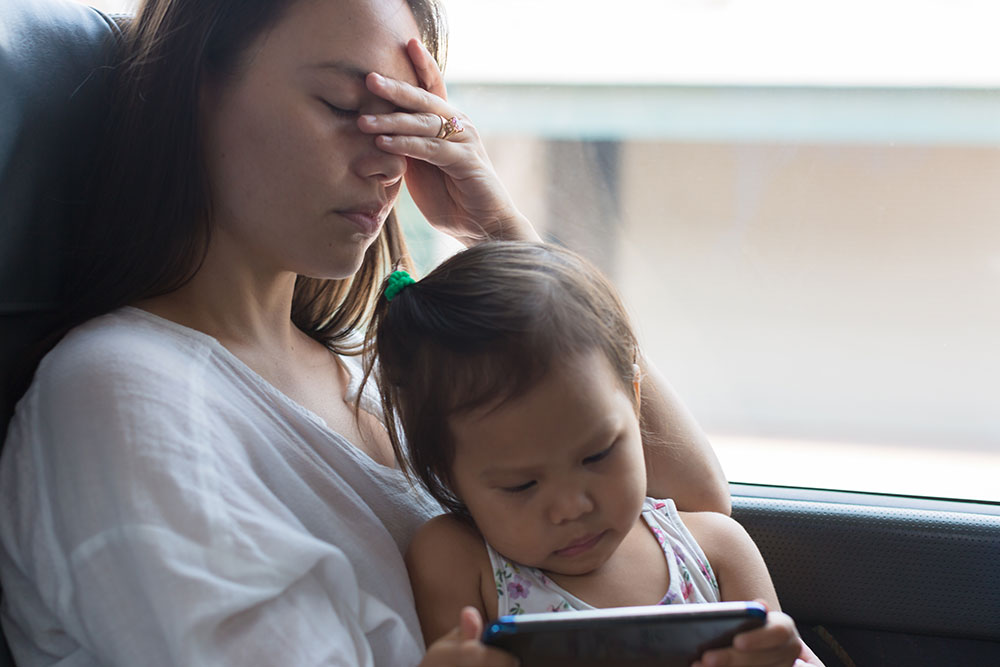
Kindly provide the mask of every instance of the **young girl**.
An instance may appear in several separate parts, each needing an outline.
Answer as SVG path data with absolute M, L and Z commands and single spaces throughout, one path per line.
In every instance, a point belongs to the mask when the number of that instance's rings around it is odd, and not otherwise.
M 492 620 L 507 614 L 636 605 L 759 599 L 776 611 L 779 603 L 759 551 L 738 523 L 719 513 L 679 513 L 670 499 L 648 499 L 637 344 L 625 311 L 610 284 L 580 256 L 545 243 L 484 243 L 454 256 L 417 283 L 401 270 L 390 276 L 368 335 L 375 351 L 366 368 L 375 371 L 385 413 L 398 415 L 399 424 L 387 419 L 388 433 L 401 461 L 450 512 L 425 523 L 411 543 L 407 559 L 421 625 L 428 644 L 450 631 L 460 612 Z M 733 648 L 708 652 L 701 659 L 703 665 L 791 665 L 797 658 L 821 664 L 798 637 L 789 616 L 774 611 L 765 627 L 736 637 Z M 647 442 L 645 447 L 671 447 L 667 442 Z

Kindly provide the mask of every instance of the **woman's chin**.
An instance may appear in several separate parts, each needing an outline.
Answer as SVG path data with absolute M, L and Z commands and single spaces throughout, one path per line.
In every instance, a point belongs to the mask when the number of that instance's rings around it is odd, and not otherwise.
M 364 251 L 354 255 L 347 255 L 334 258 L 327 258 L 328 261 L 316 263 L 308 270 L 298 272 L 300 275 L 320 280 L 342 280 L 354 277 L 362 267 L 364 260 Z

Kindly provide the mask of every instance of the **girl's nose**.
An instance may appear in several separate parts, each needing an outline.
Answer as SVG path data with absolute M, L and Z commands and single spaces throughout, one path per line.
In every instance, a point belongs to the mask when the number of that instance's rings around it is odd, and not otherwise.
M 579 519 L 594 510 L 595 504 L 585 488 L 572 489 L 556 493 L 550 503 L 549 516 L 551 522 L 556 525 Z

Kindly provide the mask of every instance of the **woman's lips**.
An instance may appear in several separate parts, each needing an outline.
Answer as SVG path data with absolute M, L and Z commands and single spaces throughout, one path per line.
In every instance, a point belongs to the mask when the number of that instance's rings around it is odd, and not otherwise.
M 339 215 L 355 224 L 361 232 L 367 236 L 373 236 L 379 233 L 384 222 L 388 215 L 390 209 L 387 207 L 382 209 L 364 210 L 338 211 Z
M 563 557 L 573 557 L 583 553 L 591 549 L 602 539 L 606 532 L 604 531 L 595 535 L 578 540 L 565 547 L 554 552 L 557 555 Z

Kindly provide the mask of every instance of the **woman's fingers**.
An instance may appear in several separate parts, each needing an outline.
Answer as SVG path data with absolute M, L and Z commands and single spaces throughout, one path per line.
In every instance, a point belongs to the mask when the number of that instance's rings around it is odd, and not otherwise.
M 406 48 L 421 85 L 424 89 L 447 101 L 447 92 L 442 73 L 434 59 L 420 40 L 414 38 L 408 42 Z
M 366 78 L 366 86 L 371 92 L 403 109 L 411 112 L 364 117 L 363 127 L 382 133 L 424 135 L 430 129 L 430 136 L 436 136 L 441 129 L 442 118 L 447 119 L 457 115 L 456 111 L 446 104 L 447 92 L 442 74 L 437 64 L 422 42 L 413 38 L 405 46 L 418 78 L 420 87 L 415 87 L 405 82 L 385 77 L 375 72 L 370 73 Z M 413 116 L 421 116 L 419 124 L 412 122 Z M 382 125 L 386 129 L 375 129 L 375 124 Z
M 468 178 L 481 172 L 487 162 L 474 126 L 458 120 L 461 130 L 445 138 L 439 137 L 448 119 L 433 113 L 392 113 L 377 115 L 362 115 L 358 121 L 358 126 L 363 132 L 376 135 L 376 144 L 380 149 L 393 154 L 416 159 L 446 170 L 455 178 Z
M 403 135 L 436 138 L 440 135 L 444 126 L 448 119 L 435 113 L 413 113 L 398 112 L 389 114 L 369 115 L 362 115 L 359 119 L 359 126 L 362 131 L 370 134 Z M 447 140 L 455 142 L 464 139 L 465 127 L 462 123 L 462 130 L 451 135 Z
M 468 178 L 475 174 L 476 165 L 469 161 L 466 155 L 459 152 L 459 148 L 444 141 L 431 138 L 399 136 L 385 136 L 381 135 L 376 138 L 376 145 L 385 152 L 419 160 L 449 172 L 455 172 L 455 178 Z
M 414 112 L 428 112 L 447 117 L 456 116 L 456 111 L 442 98 L 424 89 L 396 79 L 385 77 L 375 72 L 371 72 L 366 77 L 365 81 L 367 89 L 372 93 L 402 109 Z
M 418 78 L 418 86 L 372 72 L 366 76 L 365 85 L 372 94 L 392 104 L 395 112 L 362 115 L 356 123 L 361 132 L 374 136 L 376 146 L 383 151 L 408 158 L 406 183 L 413 200 L 430 224 L 468 245 L 488 238 L 521 239 L 538 239 L 538 235 L 527 219 L 517 210 L 499 179 L 488 157 L 480 136 L 468 118 L 449 104 L 440 70 L 421 44 L 410 41 L 406 48 Z

